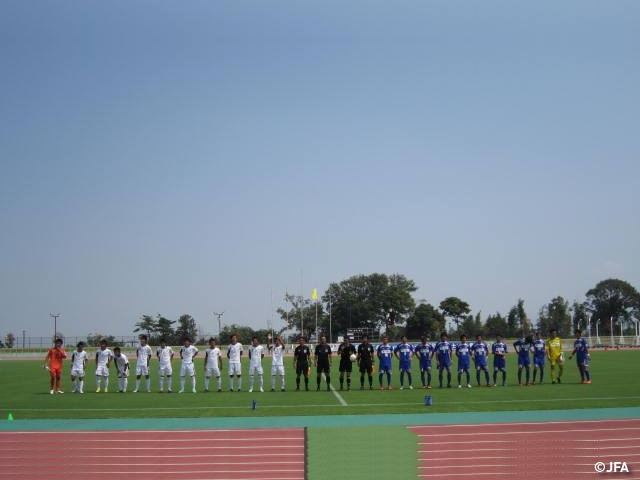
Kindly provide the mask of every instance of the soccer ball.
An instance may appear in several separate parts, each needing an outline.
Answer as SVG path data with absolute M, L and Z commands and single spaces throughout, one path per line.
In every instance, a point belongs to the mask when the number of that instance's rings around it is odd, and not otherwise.
M 350 356 L 350 360 L 353 362 L 355 362 L 357 358 L 357 355 L 355 354 L 351 354 Z

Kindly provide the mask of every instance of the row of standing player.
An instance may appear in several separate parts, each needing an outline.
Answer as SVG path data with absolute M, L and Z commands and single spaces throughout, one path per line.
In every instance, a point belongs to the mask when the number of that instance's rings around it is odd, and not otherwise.
M 439 343 L 431 344 L 425 335 L 416 347 L 407 343 L 406 337 L 395 347 L 390 345 L 388 337 L 383 337 L 383 343 L 374 349 L 365 336 L 357 349 L 346 339 L 338 348 L 340 389 L 344 388 L 345 377 L 348 391 L 351 387 L 352 364 L 355 356 L 360 373 L 360 389 L 364 390 L 366 372 L 368 376 L 369 389 L 373 389 L 374 355 L 379 361 L 379 387 L 383 389 L 383 377 L 387 378 L 387 388 L 391 389 L 392 360 L 394 356 L 399 360 L 401 390 L 406 374 L 409 388 L 413 388 L 411 374 L 411 360 L 414 355 L 419 358 L 422 387 L 431 388 L 432 358 L 436 357 L 439 376 L 439 386 L 443 388 L 443 373 L 447 371 L 447 387 L 451 388 L 451 368 L 454 351 L 458 359 L 458 388 L 462 387 L 462 375 L 466 374 L 467 385 L 470 389 L 470 358 L 474 360 L 477 382 L 480 387 L 481 372 L 484 372 L 487 386 L 496 386 L 498 372 L 502 372 L 502 386 L 506 385 L 506 355 L 509 350 L 499 334 L 490 349 L 494 357 L 493 385 L 489 381 L 487 362 L 489 348 L 479 335 L 473 344 L 468 343 L 465 334 L 457 345 L 449 341 L 447 334 L 443 332 Z M 538 331 L 535 338 L 521 338 L 513 344 L 518 356 L 518 382 L 522 385 L 522 370 L 526 372 L 526 386 L 530 379 L 530 352 L 533 356 L 534 369 L 533 384 L 539 369 L 541 384 L 543 380 L 545 357 L 550 361 L 552 383 L 559 383 L 563 370 L 562 343 L 555 330 L 550 330 L 551 337 L 547 343 Z M 116 347 L 111 351 L 103 340 L 96 354 L 96 392 L 108 391 L 109 369 L 112 360 L 118 377 L 118 390 L 125 393 L 128 384 L 129 364 L 127 357 Z M 204 362 L 204 389 L 208 392 L 211 378 L 216 377 L 217 390 L 221 391 L 222 354 L 214 339 L 210 339 Z M 47 354 L 44 366 L 51 372 L 50 393 L 63 393 L 61 389 L 62 360 L 68 358 L 58 338 Z M 136 384 L 134 392 L 139 392 L 141 377 L 145 377 L 147 392 L 151 391 L 149 369 L 152 352 L 146 335 L 141 335 L 136 351 Z M 234 377 L 237 382 L 237 391 L 242 389 L 241 360 L 244 350 L 234 334 L 227 349 L 229 384 L 229 391 L 234 391 Z M 179 394 L 184 392 L 186 376 L 191 377 L 192 391 L 196 393 L 196 378 L 193 360 L 198 354 L 198 350 L 187 338 L 180 350 L 181 365 Z M 296 390 L 300 390 L 301 376 L 304 376 L 305 389 L 308 390 L 312 351 L 301 337 L 294 353 L 294 367 L 296 371 Z M 330 391 L 331 348 L 323 336 L 313 352 L 317 369 L 316 385 L 319 391 L 323 374 Z M 160 393 L 167 382 L 167 393 L 172 391 L 172 361 L 174 354 L 172 348 L 162 341 L 156 352 L 159 363 Z M 84 393 L 84 379 L 88 356 L 81 341 L 72 355 L 71 378 L 74 392 Z M 262 362 L 265 350 L 254 336 L 249 351 L 250 392 L 254 390 L 254 377 L 258 377 L 260 391 L 264 391 Z M 577 362 L 583 383 L 590 383 L 588 343 L 581 337 L 581 331 L 577 329 L 572 356 L 577 354 Z M 276 375 L 281 377 L 281 390 L 285 391 L 284 358 L 285 346 L 279 337 L 272 349 L 271 390 L 275 391 Z M 556 365 L 559 372 L 554 373 Z
M 406 376 L 409 389 L 413 389 L 411 369 L 411 360 L 415 355 L 419 360 L 422 387 L 428 389 L 432 388 L 432 361 L 435 356 L 438 373 L 439 387 L 444 388 L 444 371 L 447 375 L 447 387 L 451 389 L 453 355 L 458 359 L 458 388 L 463 388 L 462 375 L 466 375 L 466 386 L 471 389 L 471 358 L 474 362 L 477 386 L 481 386 L 481 375 L 484 371 L 486 386 L 497 387 L 498 373 L 502 373 L 502 386 L 506 386 L 506 356 L 508 348 L 501 334 L 496 335 L 496 341 L 489 347 L 479 334 L 474 343 L 467 342 L 467 335 L 461 335 L 459 343 L 450 342 L 447 334 L 442 332 L 439 342 L 434 344 L 429 342 L 428 336 L 422 336 L 420 345 L 414 346 L 408 343 L 405 336 L 401 336 L 401 343 L 394 346 L 389 344 L 389 338 L 385 335 L 381 344 L 374 349 L 365 336 L 357 349 L 346 338 L 337 351 L 340 358 L 340 389 L 343 390 L 343 382 L 345 375 L 347 380 L 347 389 L 350 389 L 352 368 L 349 359 L 355 355 L 360 373 L 360 388 L 364 389 L 365 373 L 368 373 L 369 389 L 373 389 L 373 365 L 374 353 L 379 361 L 378 381 L 380 390 L 384 390 L 383 379 L 387 379 L 387 389 L 391 390 L 392 360 L 395 356 L 399 360 L 400 389 L 404 389 L 404 381 Z M 549 341 L 542 339 L 541 332 L 536 332 L 536 337 L 522 337 L 513 344 L 518 356 L 518 384 L 527 387 L 531 381 L 530 368 L 533 359 L 533 380 L 530 384 L 535 384 L 538 371 L 540 373 L 539 382 L 543 383 L 545 362 L 548 359 L 551 369 L 552 384 L 561 383 L 564 364 L 561 339 L 558 337 L 556 329 L 551 329 Z M 576 354 L 578 367 L 581 377 L 581 383 L 590 384 L 589 355 L 588 345 L 580 330 L 575 330 L 576 337 L 570 359 Z M 488 366 L 489 353 L 493 354 L 493 381 L 491 384 Z M 526 377 L 523 381 L 523 370 Z
M 108 392 L 110 367 L 113 363 L 118 379 L 118 392 L 127 392 L 129 373 L 129 360 L 119 347 L 110 349 L 107 342 L 103 340 L 95 354 L 96 370 L 96 393 Z M 192 393 L 196 393 L 196 376 L 194 360 L 200 352 L 190 339 L 185 339 L 179 353 L 181 361 L 179 394 L 184 392 L 186 378 L 190 376 Z M 141 379 L 145 377 L 146 391 L 151 392 L 150 364 L 153 354 L 146 335 L 139 335 L 140 342 L 136 348 L 136 381 L 134 393 L 139 392 Z M 204 369 L 204 390 L 208 392 L 212 376 L 216 379 L 218 392 L 222 390 L 221 372 L 222 368 L 222 354 L 214 339 L 210 338 L 209 347 L 205 350 Z M 62 346 L 62 340 L 56 339 L 54 347 L 48 351 L 44 367 L 51 373 L 50 393 L 64 393 L 61 389 L 62 361 L 68 357 Z M 156 350 L 156 356 L 159 362 L 159 392 L 163 392 L 166 383 L 168 393 L 172 392 L 173 360 L 176 352 L 162 340 Z M 234 391 L 234 379 L 237 380 L 237 392 L 242 390 L 241 360 L 244 350 L 243 346 L 237 340 L 237 336 L 233 335 L 227 351 L 230 391 Z M 71 379 L 74 393 L 84 393 L 84 379 L 88 361 L 88 353 L 84 350 L 85 344 L 81 341 L 71 356 Z M 250 393 L 253 389 L 254 375 L 259 377 L 259 389 L 264 392 L 262 360 L 264 356 L 264 350 L 255 336 L 249 349 L 250 369 Z M 279 337 L 274 346 L 270 348 L 272 357 L 272 372 L 271 390 L 275 391 L 275 381 L 278 374 L 281 378 L 281 390 L 285 389 L 284 374 L 284 360 L 285 346 Z

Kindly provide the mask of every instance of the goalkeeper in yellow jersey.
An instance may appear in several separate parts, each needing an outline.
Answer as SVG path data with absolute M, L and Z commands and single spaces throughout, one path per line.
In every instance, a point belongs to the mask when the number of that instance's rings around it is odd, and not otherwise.
M 562 350 L 562 342 L 555 329 L 550 329 L 550 337 L 547 343 L 547 356 L 549 360 L 550 366 L 551 384 L 561 383 L 561 377 L 563 373 L 564 360 Z M 558 369 L 556 373 L 556 365 Z

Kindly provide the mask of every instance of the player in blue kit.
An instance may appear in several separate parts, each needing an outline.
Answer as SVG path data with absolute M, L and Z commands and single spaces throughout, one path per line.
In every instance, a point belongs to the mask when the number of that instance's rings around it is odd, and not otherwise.
M 496 334 L 496 342 L 492 346 L 492 353 L 494 356 L 494 360 L 493 387 L 497 386 L 497 377 L 498 371 L 502 371 L 502 386 L 505 387 L 506 385 L 506 361 L 507 345 L 503 342 L 503 338 L 501 334 Z
M 519 385 L 523 387 L 522 378 L 522 370 L 524 369 L 526 373 L 526 386 L 528 386 L 530 381 L 530 353 L 533 348 L 533 338 L 530 336 L 525 337 L 521 337 L 513 343 L 514 348 L 518 355 L 518 372 L 517 376 Z
M 466 373 L 467 384 L 467 388 L 471 388 L 470 379 L 471 346 L 467 341 L 467 337 L 464 333 L 460 337 L 460 342 L 455 348 L 456 355 L 458 359 L 458 388 L 462 388 L 461 380 L 462 378 L 462 374 Z
M 428 343 L 429 337 L 427 336 L 421 336 L 421 344 L 415 347 L 414 351 L 415 355 L 419 358 L 422 387 L 427 389 L 431 389 L 431 360 L 435 351 L 432 344 Z M 427 375 L 427 380 L 425 383 L 425 372 Z
M 435 349 L 438 369 L 439 381 L 439 387 L 443 389 L 443 370 L 447 370 L 447 388 L 451 388 L 451 374 L 452 352 L 452 345 L 448 340 L 448 336 L 444 331 L 440 337 L 440 342 L 436 343 Z
M 588 352 L 588 342 L 582 337 L 582 333 L 580 329 L 575 330 L 576 339 L 574 343 L 574 348 L 569 358 L 572 359 L 574 355 L 576 355 L 578 368 L 581 376 L 581 384 L 591 384 L 591 381 L 589 367 L 589 362 L 590 356 Z
M 383 343 L 377 347 L 377 355 L 379 359 L 379 380 L 380 390 L 384 390 L 383 383 L 383 375 L 386 374 L 388 390 L 392 390 L 391 382 L 393 347 L 388 344 L 388 336 L 384 335 L 383 338 Z
M 472 345 L 471 349 L 473 353 L 474 362 L 476 369 L 476 375 L 477 385 L 481 387 L 481 371 L 484 371 L 487 388 L 490 386 L 490 377 L 487 364 L 487 360 L 489 353 L 489 349 L 487 345 L 483 340 L 482 335 L 476 335 L 476 342 Z
M 533 343 L 533 362 L 534 366 L 532 386 L 536 384 L 536 376 L 539 369 L 540 375 L 539 383 L 542 384 L 543 383 L 544 371 L 546 352 L 546 343 L 542 336 L 540 331 L 536 331 L 536 337 Z
M 399 359 L 400 381 L 400 389 L 404 390 L 404 376 L 407 375 L 408 379 L 408 388 L 412 390 L 411 360 L 414 350 L 413 346 L 407 343 L 407 338 L 403 335 L 401 338 L 401 343 L 396 346 L 394 350 L 394 355 Z

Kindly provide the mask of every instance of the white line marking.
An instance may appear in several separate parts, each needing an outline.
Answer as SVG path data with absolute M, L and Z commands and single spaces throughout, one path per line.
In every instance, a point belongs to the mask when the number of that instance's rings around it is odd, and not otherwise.
M 640 437 L 633 437 L 631 438 L 618 438 L 596 439 L 572 439 L 568 441 L 574 442 L 606 442 L 619 441 L 640 440 Z M 511 443 L 515 440 L 477 440 L 473 439 L 473 444 L 492 443 Z M 455 444 L 459 444 L 459 441 L 453 441 L 451 442 L 419 442 L 419 445 L 436 445 Z M 545 443 L 561 442 L 563 443 L 567 442 L 567 440 L 546 439 Z M 522 432 L 522 434 L 528 436 L 526 437 L 530 439 L 531 433 L 526 432 Z M 513 433 L 507 433 L 507 435 L 513 435 Z
M 195 433 L 212 432 L 218 433 L 223 432 L 230 432 L 241 433 L 252 432 L 257 433 L 265 431 L 272 433 L 274 429 L 260 428 L 242 429 L 244 428 L 232 429 L 222 429 L 208 428 L 199 430 L 136 430 L 132 432 L 143 434 L 152 433 L 187 433 L 191 434 Z M 0 435 L 25 434 L 34 434 L 38 435 L 45 434 L 68 435 L 73 435 L 74 439 L 79 435 L 87 434 L 94 435 L 100 431 L 96 430 L 78 430 L 62 431 L 35 430 L 31 431 L 10 431 L 0 432 Z M 285 428 L 281 429 L 277 428 L 275 430 L 282 432 L 291 431 L 299 432 L 301 435 L 298 439 L 303 439 L 303 428 Z M 131 430 L 110 430 L 109 433 L 131 433 Z M 254 435 L 252 438 L 256 438 Z
M 166 475 L 173 474 L 183 476 L 192 474 L 213 473 L 217 475 L 222 474 L 248 473 L 258 475 L 262 472 L 269 473 L 295 473 L 304 472 L 304 469 L 278 469 L 272 470 L 258 469 L 254 470 L 219 470 L 215 469 L 209 470 L 197 470 L 191 471 L 183 470 L 171 471 L 153 472 L 153 475 Z M 101 473 L 113 475 L 116 474 L 140 474 L 147 475 L 150 473 L 131 470 L 109 470 Z M 0 475 L 11 475 L 15 477 L 15 472 L 0 472 Z M 65 473 L 65 471 L 56 466 L 56 474 L 60 474 Z M 21 472 L 21 475 L 25 475 L 27 472 Z M 52 467 L 46 467 L 50 469 Z M 30 474 L 33 472 L 28 472 Z
M 340 403 L 341 405 L 345 407 L 349 405 L 347 403 L 344 399 L 333 386 L 334 385 L 330 385 L 330 388 L 333 394 Z
M 157 467 L 172 466 L 186 467 L 195 466 L 237 466 L 237 463 L 233 462 L 183 462 L 179 463 L 151 463 L 117 464 L 118 467 L 137 466 Z M 66 462 L 63 468 L 79 467 L 114 466 L 114 463 L 87 463 L 80 461 L 73 463 Z M 261 471 L 263 470 L 262 465 L 280 465 L 284 464 L 299 465 L 304 465 L 304 461 L 265 462 L 259 461 L 260 466 L 255 468 Z M 19 463 L 17 464 L 3 464 L 2 467 L 20 467 L 33 468 L 33 461 L 28 464 Z M 47 465 L 43 465 L 37 468 L 49 469 L 52 467 Z
M 447 472 L 445 477 L 456 476 L 478 476 L 482 475 L 484 476 L 491 475 L 489 476 L 502 475 L 514 475 L 514 472 L 480 472 L 458 473 L 453 473 Z M 557 475 L 578 474 L 594 474 L 593 468 L 592 470 L 580 472 L 564 472 L 560 473 L 553 471 L 548 472 L 544 471 L 539 471 L 531 472 L 539 475 L 550 474 Z M 442 472 L 437 474 L 419 474 L 418 477 L 443 477 Z
M 517 459 L 530 458 L 530 453 L 523 450 L 522 455 L 502 456 L 474 456 L 470 459 L 474 461 L 478 460 Z M 422 461 L 435 461 L 433 460 L 442 461 L 459 461 L 460 457 L 439 457 L 436 459 L 427 458 Z M 640 456 L 640 453 L 633 453 L 611 454 L 607 453 L 606 457 L 619 457 Z M 596 453 L 589 455 L 571 455 L 572 458 L 588 458 L 599 459 L 603 455 Z M 565 459 L 567 455 L 545 455 L 545 459 L 552 458 L 560 458 Z M 418 453 L 423 454 L 428 454 L 432 452 L 429 450 L 419 450 Z
M 131 439 L 102 439 L 96 438 L 82 439 L 82 443 L 97 442 L 102 444 L 110 442 L 119 443 L 127 443 L 140 442 L 144 443 L 157 442 L 169 442 L 173 443 L 182 442 L 200 442 L 204 441 L 209 442 L 244 442 L 253 441 L 257 439 L 261 440 L 276 441 L 300 441 L 303 437 L 257 437 L 253 436 L 244 438 L 220 438 L 219 436 L 215 438 L 191 438 L 187 439 L 183 438 L 152 439 L 153 438 Z M 0 438 L 0 443 L 27 443 L 31 444 L 40 443 L 45 443 L 50 445 L 50 441 L 45 439 L 40 440 L 30 439 L 17 440 L 13 439 L 4 439 Z
M 639 421 L 640 419 L 634 418 L 623 418 L 621 419 L 611 419 L 589 420 L 561 421 L 547 421 L 525 422 L 506 422 L 510 425 L 523 425 L 527 426 L 545 424 L 570 424 L 572 425 L 590 423 L 603 423 L 622 422 L 626 423 L 630 421 Z M 478 423 L 476 424 L 447 424 L 447 427 L 484 427 L 489 426 L 494 427 L 496 423 Z M 428 428 L 433 428 L 435 425 L 412 425 L 407 427 L 411 429 Z M 570 399 L 574 401 L 578 399 Z M 630 398 L 637 398 L 635 397 L 627 397 Z
M 491 432 L 477 432 L 455 433 L 447 433 L 446 436 L 469 436 L 486 435 L 501 436 L 521 434 L 526 435 L 529 439 L 532 434 L 547 433 L 551 433 L 590 432 L 610 431 L 631 430 L 640 430 L 640 426 L 636 427 L 628 427 L 606 428 L 582 429 L 549 430 L 537 430 L 529 432 L 517 431 L 505 432 L 507 431 Z M 418 434 L 419 437 L 434 437 L 441 438 L 443 434 Z
M 631 446 L 603 447 L 599 446 L 597 447 L 566 447 L 562 448 L 554 447 L 547 447 L 539 448 L 535 449 L 536 452 L 547 449 L 548 450 L 588 450 L 595 451 L 615 449 L 632 449 L 637 447 Z M 428 453 L 442 453 L 459 452 L 459 449 L 448 449 L 444 450 L 429 450 Z M 473 449 L 474 452 L 481 451 L 485 451 L 494 452 L 497 450 L 495 448 L 491 448 L 477 449 Z M 515 447 L 511 449 L 505 448 L 501 448 L 501 450 L 506 451 L 522 451 L 522 447 Z
M 455 465 L 432 466 L 421 466 L 417 468 L 424 469 L 443 469 L 443 468 L 448 470 L 454 468 L 487 468 L 494 467 L 509 468 L 513 468 L 514 464 L 484 464 L 462 465 Z M 540 462 L 542 463 L 537 464 L 537 468 L 554 467 L 577 466 L 593 466 L 593 463 L 561 463 L 555 464 L 544 462 Z
M 158 446 L 142 447 L 109 447 L 105 446 L 87 447 L 78 444 L 73 446 L 76 452 L 82 452 L 88 450 L 99 450 L 103 451 L 116 450 L 202 450 L 235 449 L 245 449 L 249 447 L 245 446 L 202 446 L 196 447 L 192 446 L 174 447 L 162 447 Z M 281 445 L 261 445 L 259 450 L 268 449 L 295 449 L 302 448 L 301 446 Z M 3 448 L 3 451 L 24 451 L 24 447 L 20 447 L 18 448 Z
M 231 457 L 240 459 L 241 458 L 248 457 L 255 459 L 256 455 L 254 451 L 253 453 L 239 454 L 218 454 L 214 453 L 206 454 L 189 454 L 188 458 L 196 458 Z M 94 458 L 103 459 L 110 458 L 125 459 L 129 458 L 140 459 L 140 455 L 99 455 L 83 454 L 83 459 L 89 459 Z M 304 456 L 304 453 L 266 453 L 260 452 L 260 457 L 297 457 Z M 58 459 L 65 458 L 63 453 L 57 454 L 43 454 L 38 452 L 38 458 L 48 458 L 52 457 Z M 11 455 L 6 457 L 6 459 L 26 459 L 33 460 L 33 455 L 19 456 Z M 186 455 L 182 454 L 183 455 L 162 455 L 162 459 L 175 458 L 179 458 L 184 459 Z M 73 452 L 68 452 L 67 455 L 73 458 L 77 457 L 75 451 Z

